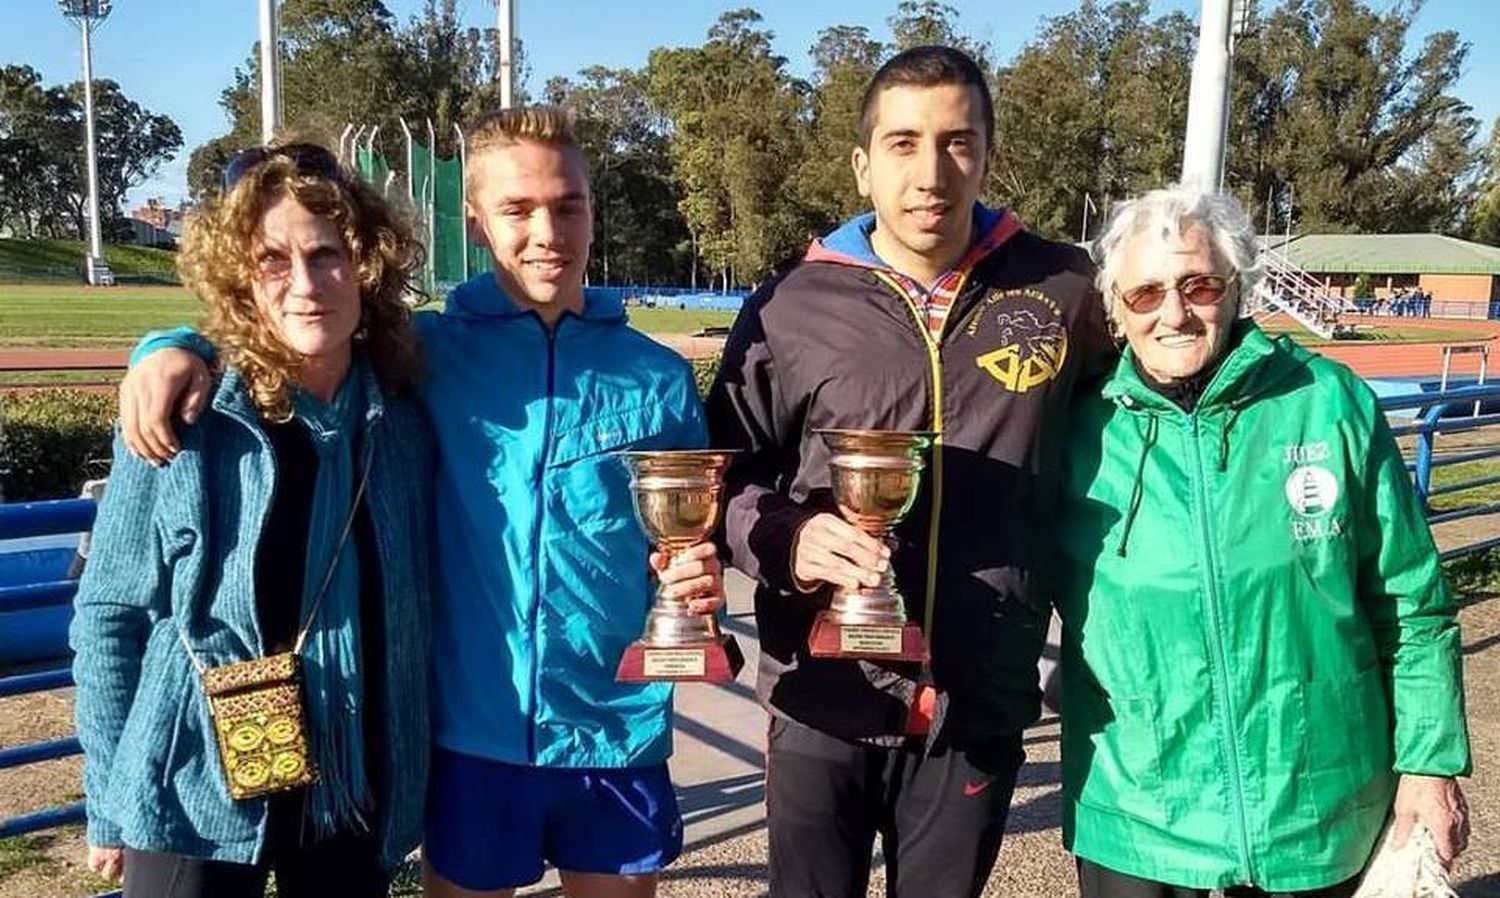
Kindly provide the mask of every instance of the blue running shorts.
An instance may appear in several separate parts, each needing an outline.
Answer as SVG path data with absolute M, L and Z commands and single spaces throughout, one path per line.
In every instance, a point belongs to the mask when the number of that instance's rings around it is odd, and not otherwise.
M 440 876 L 465 889 L 482 891 L 526 886 L 542 878 L 545 861 L 562 870 L 587 873 L 634 875 L 658 872 L 677 858 L 682 849 L 682 822 L 666 764 L 618 769 L 552 768 L 512 765 L 433 747 L 426 811 L 424 857 Z

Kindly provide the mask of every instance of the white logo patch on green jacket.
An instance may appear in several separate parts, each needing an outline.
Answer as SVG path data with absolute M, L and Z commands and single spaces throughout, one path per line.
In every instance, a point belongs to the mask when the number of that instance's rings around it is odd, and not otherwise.
M 1327 461 L 1331 455 L 1328 442 L 1322 441 L 1314 443 L 1285 446 L 1283 457 L 1285 463 L 1295 465 L 1285 482 L 1284 491 L 1288 503 L 1295 513 L 1290 525 L 1293 539 L 1298 542 L 1330 538 L 1342 534 L 1343 528 L 1340 521 L 1330 517 L 1341 493 L 1338 480 L 1329 468 L 1317 463 Z

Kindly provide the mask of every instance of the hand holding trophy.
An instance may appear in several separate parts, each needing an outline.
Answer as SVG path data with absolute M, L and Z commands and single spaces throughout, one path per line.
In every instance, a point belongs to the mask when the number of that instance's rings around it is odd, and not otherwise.
M 921 453 L 931 445 L 934 433 L 907 431 L 826 429 L 817 431 L 831 450 L 830 469 L 832 490 L 841 515 L 854 526 L 889 545 L 892 531 L 914 504 L 924 464 Z M 921 628 L 907 620 L 904 598 L 897 589 L 892 568 L 887 568 L 879 585 L 872 587 L 837 587 L 829 608 L 818 613 L 809 637 L 809 650 L 813 656 L 913 661 L 929 659 Z
M 680 552 L 707 539 L 718 525 L 723 473 L 734 453 L 714 450 L 668 450 L 619 453 L 632 474 L 631 486 L 637 520 L 654 546 L 671 558 Z M 627 649 L 616 672 L 618 682 L 682 681 L 726 682 L 733 680 L 743 665 L 743 655 L 733 637 L 720 631 L 715 615 L 692 613 L 685 599 L 668 597 L 660 589 L 648 615 L 644 635 Z

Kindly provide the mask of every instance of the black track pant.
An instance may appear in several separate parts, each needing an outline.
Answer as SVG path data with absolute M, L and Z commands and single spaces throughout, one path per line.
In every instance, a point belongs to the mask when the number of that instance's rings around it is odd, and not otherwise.
M 1141 879 L 1111 870 L 1087 860 L 1078 859 L 1078 873 L 1081 898 L 1209 898 L 1209 890 L 1173 886 Z M 1358 876 L 1344 883 L 1320 889 L 1287 893 L 1292 898 L 1348 898 L 1354 894 L 1358 884 Z M 1225 898 L 1268 898 L 1272 894 L 1253 887 L 1241 886 L 1224 889 Z
M 124 849 L 124 898 L 263 898 L 269 873 L 275 870 L 278 898 L 386 898 L 390 881 L 380 866 L 378 847 L 373 836 L 336 835 L 328 840 L 307 844 L 302 820 L 300 794 L 273 797 L 267 828 L 267 850 L 262 865 L 239 864 L 165 853 Z
M 767 781 L 770 898 L 865 898 L 875 835 L 881 835 L 890 898 L 964 898 L 980 894 L 996 861 L 1019 768 L 1024 758 L 1020 733 L 983 747 L 924 755 L 925 740 L 913 739 L 897 749 L 847 743 L 798 724 L 773 718 L 769 742 Z

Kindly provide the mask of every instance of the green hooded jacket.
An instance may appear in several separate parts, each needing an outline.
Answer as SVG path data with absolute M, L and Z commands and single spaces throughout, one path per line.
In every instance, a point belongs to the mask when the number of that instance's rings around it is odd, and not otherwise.
M 1072 418 L 1061 518 L 1058 608 L 1064 623 L 1062 732 L 1065 844 L 1080 857 L 1137 877 L 1199 889 L 1249 883 L 1274 892 L 1328 887 L 1358 873 L 1371 851 L 1393 799 L 1397 774 L 1463 775 L 1470 770 L 1455 603 L 1441 576 L 1435 548 L 1399 452 L 1372 391 L 1346 368 L 1240 322 L 1229 353 L 1190 415 L 1142 383 L 1128 351 L 1100 394 L 1082 399 Z

